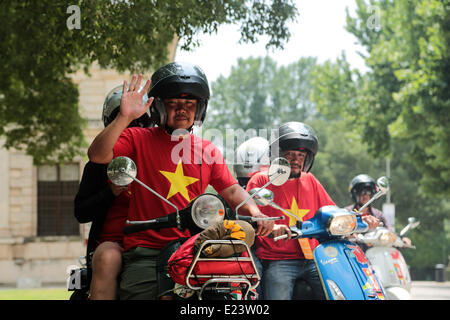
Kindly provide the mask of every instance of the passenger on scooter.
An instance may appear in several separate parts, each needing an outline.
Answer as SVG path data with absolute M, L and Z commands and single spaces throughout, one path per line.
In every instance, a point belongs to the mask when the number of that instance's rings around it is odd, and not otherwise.
M 277 138 L 271 142 L 270 149 L 271 159 L 280 156 L 285 157 L 291 164 L 291 174 L 289 179 L 285 184 L 278 186 L 271 185 L 267 187 L 274 195 L 273 202 L 294 214 L 302 221 L 310 219 L 320 207 L 328 205 L 336 205 L 313 174 L 309 172 L 313 164 L 315 156 L 318 150 L 318 140 L 312 128 L 302 122 L 288 122 L 278 127 Z M 272 300 L 289 300 L 293 298 L 296 280 L 304 279 L 312 289 L 313 299 L 326 299 L 312 255 L 312 251 L 319 243 L 314 239 L 305 239 L 291 240 L 288 226 L 297 223 L 294 218 L 287 216 L 288 219 L 283 220 L 285 232 L 289 234 L 289 239 L 275 242 L 274 239 L 257 237 L 255 244 L 256 248 L 256 254 L 263 266 L 262 279 L 263 299 Z M 250 180 L 247 186 L 247 190 L 263 186 L 269 179 L 267 173 L 261 172 L 254 175 Z M 269 206 L 261 207 L 262 212 L 268 216 L 279 216 L 282 212 Z M 374 217 L 367 219 L 372 228 L 379 223 Z
M 358 210 L 366 203 L 370 200 L 373 195 L 377 192 L 376 187 L 376 183 L 373 178 L 366 174 L 361 174 L 354 177 L 351 181 L 348 189 L 351 195 L 353 203 L 345 208 L 350 211 Z M 363 215 L 370 215 L 374 216 L 380 220 L 386 228 L 387 228 L 391 231 L 394 231 L 392 226 L 386 218 L 383 212 L 369 205 L 360 213 Z
M 123 235 L 122 231 L 128 212 L 129 199 L 131 195 L 128 186 L 118 186 L 108 182 L 105 164 L 100 164 L 89 161 L 85 166 L 79 188 L 74 200 L 74 213 L 79 223 L 92 222 L 88 239 L 86 261 L 88 268 L 92 268 L 92 280 L 90 284 L 90 294 L 89 299 L 94 300 L 100 299 L 105 300 L 116 299 L 117 283 L 117 277 L 120 272 L 122 260 Z M 122 85 L 111 90 L 104 101 L 102 117 L 105 128 L 113 121 L 119 112 L 122 93 Z M 129 127 L 150 127 L 150 113 L 145 113 L 138 119 L 130 123 Z
M 370 200 L 377 191 L 376 184 L 375 180 L 367 174 L 359 174 L 352 179 L 348 189 L 352 198 L 353 204 L 344 208 L 350 211 L 358 210 Z M 383 212 L 375 208 L 370 204 L 360 212 L 363 216 L 374 216 L 382 222 L 384 227 L 388 229 L 392 232 L 395 232 L 393 227 L 390 223 L 385 216 Z M 367 245 L 360 244 L 360 246 L 364 251 L 367 249 Z M 402 239 L 407 243 L 411 243 L 410 239 L 406 237 Z
M 236 161 L 233 167 L 235 173 L 239 184 L 244 188 L 246 188 L 247 183 L 253 175 L 260 171 L 267 170 L 270 164 L 269 155 L 269 142 L 264 138 L 256 136 L 249 139 L 242 143 L 236 150 Z
M 231 174 L 219 150 L 211 142 L 192 135 L 194 121 L 198 126 L 204 121 L 209 97 L 209 86 L 205 75 L 199 67 L 183 63 L 170 63 L 158 69 L 146 83 L 143 89 L 139 90 L 143 75 L 133 76 L 128 90 L 125 80 L 119 116 L 95 138 L 88 151 L 90 160 L 100 163 L 109 163 L 115 156 L 128 156 L 137 164 L 137 178 L 163 196 L 180 209 L 184 208 L 193 199 L 204 192 L 208 185 L 212 185 L 233 208 L 249 197 Z M 163 247 L 172 240 L 190 236 L 188 231 L 183 232 L 175 228 L 156 230 L 148 230 L 125 235 L 124 240 L 123 269 L 119 292 L 120 299 L 155 299 L 157 295 L 156 272 L 155 266 L 157 257 Z M 132 182 L 131 187 L 132 194 L 128 215 L 128 220 L 147 220 L 163 216 L 173 212 L 173 208 L 137 184 Z M 158 127 L 148 128 L 127 128 L 128 124 L 149 110 Z M 254 202 L 250 200 L 238 213 L 253 216 L 263 216 Z M 256 233 L 262 236 L 269 235 L 274 227 L 273 222 L 259 220 Z M 142 97 L 150 88 L 149 101 L 143 105 Z

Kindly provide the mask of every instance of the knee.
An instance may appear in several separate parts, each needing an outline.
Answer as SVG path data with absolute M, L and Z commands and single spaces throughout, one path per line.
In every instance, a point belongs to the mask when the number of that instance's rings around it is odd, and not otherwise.
M 122 261 L 122 252 L 121 248 L 117 245 L 118 246 L 110 245 L 106 245 L 104 246 L 99 246 L 96 250 L 93 257 L 93 268 L 98 270 L 101 269 L 105 269 L 120 268 Z

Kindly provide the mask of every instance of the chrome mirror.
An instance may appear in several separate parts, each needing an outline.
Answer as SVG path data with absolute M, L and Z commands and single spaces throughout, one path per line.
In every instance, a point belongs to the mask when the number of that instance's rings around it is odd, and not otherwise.
M 400 232 L 400 236 L 403 236 L 411 230 L 417 227 L 420 223 L 420 221 L 415 221 L 417 220 L 413 217 L 409 217 L 408 220 L 408 225 L 405 226 Z
M 280 186 L 284 184 L 289 178 L 291 170 L 290 164 L 288 160 L 284 158 L 280 157 L 273 160 L 268 170 L 268 173 L 269 179 L 273 185 L 278 186 Z
M 390 187 L 389 177 L 383 176 L 377 179 L 377 185 L 382 194 L 386 194 L 388 191 Z
M 125 186 L 129 184 L 133 181 L 137 174 L 137 169 L 135 164 L 133 160 L 127 157 L 120 156 L 113 159 L 109 164 L 107 168 L 107 175 L 110 180 L 116 185 L 121 186 Z

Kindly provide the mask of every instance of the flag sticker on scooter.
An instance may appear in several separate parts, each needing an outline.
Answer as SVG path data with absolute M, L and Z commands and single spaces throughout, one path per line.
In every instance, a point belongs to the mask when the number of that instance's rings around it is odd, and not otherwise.
M 374 275 L 372 270 L 369 265 L 369 268 L 362 268 L 363 271 L 367 278 L 367 282 L 366 283 L 363 287 L 363 289 L 367 290 L 367 294 L 372 296 L 376 295 L 378 299 L 384 300 L 386 299 L 382 290 L 377 280 Z
M 351 251 L 351 252 L 356 259 L 360 264 L 368 264 L 368 260 L 364 253 L 359 246 L 355 245 L 347 245 L 347 246 Z

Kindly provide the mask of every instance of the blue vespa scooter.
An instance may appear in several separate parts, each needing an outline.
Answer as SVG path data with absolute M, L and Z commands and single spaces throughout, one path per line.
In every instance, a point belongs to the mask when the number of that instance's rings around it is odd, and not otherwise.
M 290 227 L 292 234 L 292 239 L 305 238 L 316 238 L 320 244 L 313 251 L 314 258 L 327 299 L 332 300 L 386 300 L 386 294 L 369 261 L 359 246 L 347 240 L 346 236 L 355 233 L 362 233 L 368 231 L 368 225 L 362 221 L 359 212 L 353 212 L 334 206 L 325 206 L 319 209 L 310 220 L 302 222 L 295 215 L 273 203 L 273 194 L 269 189 L 259 190 L 255 198 L 259 205 L 270 205 L 297 219 L 296 225 Z M 367 205 L 386 193 L 389 187 L 388 178 L 382 177 L 377 181 L 379 188 L 378 193 L 374 195 Z M 275 241 L 287 238 L 287 234 L 274 238 Z

